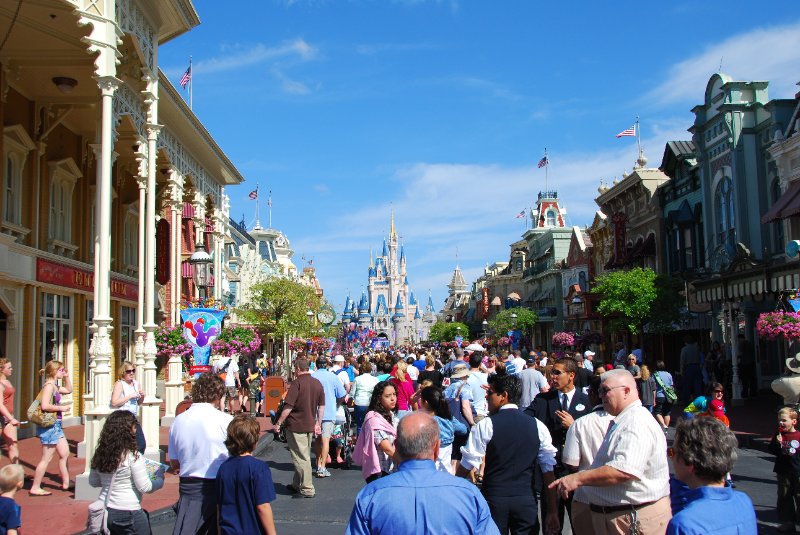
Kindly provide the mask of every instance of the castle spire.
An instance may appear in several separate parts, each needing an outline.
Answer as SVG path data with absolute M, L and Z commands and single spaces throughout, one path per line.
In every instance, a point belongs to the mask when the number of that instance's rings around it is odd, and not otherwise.
M 391 212 L 390 234 L 390 241 L 397 238 L 395 227 L 394 218 L 394 212 L 392 207 Z
M 370 248 L 370 256 L 369 267 L 372 268 L 374 267 L 373 260 L 373 250 L 371 246 Z

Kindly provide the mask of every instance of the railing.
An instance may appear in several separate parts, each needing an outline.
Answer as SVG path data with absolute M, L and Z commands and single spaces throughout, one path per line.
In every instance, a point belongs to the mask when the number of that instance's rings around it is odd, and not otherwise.
M 556 199 L 558 198 L 557 191 L 552 190 L 554 191 L 547 191 L 539 192 L 538 195 L 538 200 L 541 200 L 542 198 L 551 199 Z

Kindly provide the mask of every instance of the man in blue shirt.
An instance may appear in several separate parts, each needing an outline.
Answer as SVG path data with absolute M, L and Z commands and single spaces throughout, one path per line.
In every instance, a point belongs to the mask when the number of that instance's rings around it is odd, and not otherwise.
M 712 417 L 701 417 L 681 421 L 676 430 L 675 439 L 670 452 L 676 477 L 691 489 L 681 497 L 688 503 L 669 520 L 666 535 L 697 535 L 711 533 L 758 533 L 754 509 L 751 501 L 747 495 L 725 486 L 725 476 L 731 471 L 736 460 L 738 443 L 736 437 L 722 422 Z
M 425 413 L 415 412 L 407 415 L 399 423 L 395 447 L 401 463 L 397 472 L 374 481 L 362 489 L 357 496 L 346 531 L 346 535 L 417 534 L 446 533 L 499 535 L 499 531 L 491 517 L 487 503 L 475 486 L 469 482 L 437 470 L 435 464 L 439 449 L 439 428 L 434 419 Z
M 317 456 L 317 468 L 316 473 L 317 477 L 330 477 L 331 474 L 326 467 L 329 450 L 330 438 L 334 430 L 338 403 L 346 396 L 346 391 L 342 383 L 337 376 L 327 369 L 327 360 L 324 356 L 318 358 L 316 362 L 318 370 L 311 375 L 322 384 L 325 397 L 325 409 L 321 425 L 322 433 L 318 438 L 315 445 L 315 452 Z

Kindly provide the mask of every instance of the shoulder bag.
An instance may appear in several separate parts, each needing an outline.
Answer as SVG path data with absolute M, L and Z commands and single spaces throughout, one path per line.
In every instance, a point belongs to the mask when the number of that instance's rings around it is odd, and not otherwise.
M 29 421 L 40 427 L 45 427 L 43 428 L 52 427 L 55 423 L 58 415 L 54 412 L 46 412 L 41 409 L 42 389 L 39 393 L 27 410 L 27 416 Z M 54 384 L 53 388 L 57 388 Z M 52 401 L 52 395 L 51 397 L 51 403 Z
M 227 375 L 227 370 L 231 362 L 232 358 L 228 360 L 228 361 L 220 370 L 217 375 L 224 381 L 226 381 Z
M 678 398 L 677 394 L 672 386 L 667 386 L 659 376 L 657 371 L 653 376 L 655 380 L 659 387 L 663 390 L 666 400 L 670 403 L 675 403 Z
M 119 467 L 112 474 L 105 500 L 97 500 L 88 505 L 87 531 L 93 534 L 109 535 L 110 531 L 108 527 L 108 514 L 107 505 L 113 485 L 114 480 Z

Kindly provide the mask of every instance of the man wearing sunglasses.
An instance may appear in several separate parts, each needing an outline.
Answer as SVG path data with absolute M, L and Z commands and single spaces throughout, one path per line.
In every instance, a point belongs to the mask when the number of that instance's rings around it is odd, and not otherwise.
M 633 525 L 640 534 L 664 534 L 671 516 L 668 460 L 663 453 L 666 449 L 666 437 L 649 411 L 641 405 L 633 376 L 626 370 L 612 370 L 601 375 L 602 384 L 598 390 L 605 409 L 614 418 L 589 469 L 565 476 L 548 485 L 564 498 L 579 488 L 583 488 L 583 496 L 589 503 L 593 533 L 631 533 Z
M 567 431 L 575 420 L 591 412 L 592 405 L 586 393 L 576 389 L 574 382 L 578 367 L 574 359 L 570 357 L 563 357 L 556 360 L 551 370 L 550 391 L 538 394 L 530 405 L 525 411 L 527 415 L 535 417 L 547 427 L 553 439 L 553 444 L 557 451 L 554 472 L 556 478 L 564 476 L 569 472 L 566 466 L 562 463 L 561 459 L 566 438 Z M 565 510 L 571 515 L 571 495 L 558 501 L 557 511 L 560 523 L 563 527 Z M 547 516 L 546 502 L 542 499 L 542 517 Z

